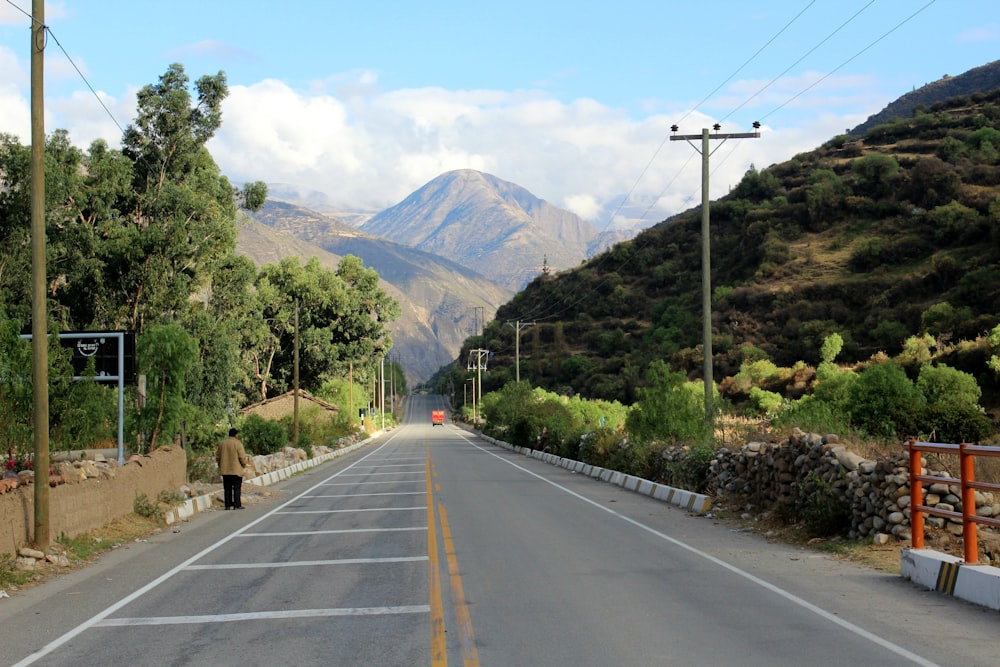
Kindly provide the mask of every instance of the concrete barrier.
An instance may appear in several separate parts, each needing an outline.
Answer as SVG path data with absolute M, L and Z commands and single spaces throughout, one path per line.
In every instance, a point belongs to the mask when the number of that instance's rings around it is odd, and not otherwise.
M 657 500 L 678 506 L 699 515 L 707 514 L 711 507 L 712 500 L 709 496 L 661 484 L 616 471 L 557 456 L 553 454 L 516 446 L 490 437 L 477 432 L 480 437 L 500 447 L 532 458 L 536 458 L 553 465 L 557 465 L 577 473 L 620 486 L 626 490 L 649 496 Z
M 967 566 L 961 558 L 945 553 L 924 549 L 908 549 L 901 551 L 901 573 L 903 577 L 923 587 L 995 610 L 1000 611 L 1000 568 L 979 564 Z

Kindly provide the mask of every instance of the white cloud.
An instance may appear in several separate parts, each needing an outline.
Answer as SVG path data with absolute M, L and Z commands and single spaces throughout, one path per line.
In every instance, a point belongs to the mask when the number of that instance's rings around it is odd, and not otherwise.
M 378 210 L 394 204 L 444 171 L 469 167 L 512 181 L 558 206 L 568 208 L 602 228 L 609 226 L 611 217 L 654 222 L 700 202 L 700 156 L 684 142 L 666 142 L 670 124 L 684 117 L 685 132 L 694 133 L 716 121 L 704 111 L 632 118 L 624 111 L 587 98 L 565 103 L 540 90 L 447 90 L 440 88 L 380 90 L 376 72 L 359 70 L 314 82 L 308 90 L 297 90 L 273 78 L 247 86 L 232 86 L 223 106 L 223 126 L 208 146 L 223 172 L 236 182 L 253 180 L 294 185 L 299 191 L 324 193 L 332 205 L 345 210 Z M 870 99 L 860 104 L 855 97 L 869 82 L 831 77 L 810 91 L 809 112 L 801 117 L 791 108 L 781 110 L 759 140 L 731 142 L 712 156 L 712 197 L 720 196 L 737 183 L 751 163 L 761 168 L 812 148 L 866 119 L 853 109 L 872 111 Z M 82 82 L 68 97 L 47 96 L 46 129 L 67 128 L 73 141 L 84 148 L 98 136 L 119 147 L 121 131 Z M 26 72 L 15 54 L 0 46 L 0 114 L 7 130 L 27 140 L 29 127 Z M 124 128 L 135 114 L 135 88 L 116 96 L 100 91 L 99 96 Z M 773 86 L 774 99 L 788 100 L 788 94 L 815 80 L 808 74 L 796 79 L 782 79 Z M 723 94 L 742 100 L 762 82 L 737 82 Z M 730 131 L 748 130 L 729 120 Z

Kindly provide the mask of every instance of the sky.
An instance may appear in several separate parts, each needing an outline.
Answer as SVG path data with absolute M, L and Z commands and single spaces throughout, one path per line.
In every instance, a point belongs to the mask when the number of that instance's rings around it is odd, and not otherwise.
M 344 1 L 175 0 L 153 3 L 130 0 L 66 0 L 46 2 L 45 132 L 63 128 L 81 149 L 100 137 L 119 147 L 122 130 L 134 119 L 136 91 L 156 82 L 171 63 L 181 63 L 192 81 L 224 70 L 231 91 L 223 106 L 223 125 L 207 146 L 223 172 L 235 183 L 258 180 L 290 187 L 333 210 L 374 212 L 393 205 L 443 172 L 471 167 L 511 182 L 606 229 L 629 219 L 651 224 L 701 202 L 701 145 L 667 140 L 675 122 L 683 134 L 697 134 L 718 121 L 724 132 L 750 132 L 753 121 L 761 122 L 761 138 L 711 142 L 711 197 L 724 195 L 752 165 L 760 169 L 816 147 L 860 123 L 898 97 L 945 75 L 955 75 L 1000 58 L 1000 4 L 995 0 L 771 0 L 767 2 L 662 0 Z M 0 0 L 0 130 L 29 142 L 30 25 L 31 0 Z

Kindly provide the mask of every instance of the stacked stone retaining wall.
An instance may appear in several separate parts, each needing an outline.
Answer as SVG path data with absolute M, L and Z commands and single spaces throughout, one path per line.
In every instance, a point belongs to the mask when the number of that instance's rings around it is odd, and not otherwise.
M 755 512 L 776 512 L 779 516 L 798 517 L 819 497 L 829 498 L 848 513 L 850 525 L 849 537 L 885 540 L 888 535 L 905 541 L 911 538 L 910 509 L 909 460 L 904 450 L 897 456 L 877 460 L 868 460 L 846 449 L 835 435 L 810 434 L 795 430 L 788 439 L 780 443 L 750 442 L 738 449 L 720 449 L 711 463 L 708 481 L 711 493 L 721 500 L 728 500 Z M 948 510 L 963 511 L 958 486 L 924 483 L 924 504 Z M 996 494 L 976 492 L 976 513 L 982 516 L 1000 516 L 1000 499 Z M 926 516 L 926 525 L 947 530 L 954 535 L 962 535 L 961 521 Z M 941 469 L 942 463 L 925 459 L 924 472 L 931 475 L 954 477 L 953 471 Z

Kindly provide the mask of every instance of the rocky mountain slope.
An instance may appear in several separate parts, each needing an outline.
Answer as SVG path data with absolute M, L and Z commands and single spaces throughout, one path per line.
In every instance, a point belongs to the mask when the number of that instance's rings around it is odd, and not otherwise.
M 598 232 L 591 224 L 574 214 L 556 207 L 514 184 L 474 170 L 465 169 L 446 173 L 434 179 L 398 204 L 375 215 L 362 226 L 365 232 L 453 260 L 508 288 L 519 289 L 540 273 L 544 264 L 553 269 L 562 269 L 577 265 L 592 253 L 591 244 L 598 236 Z
M 343 255 L 354 254 L 379 273 L 384 290 L 401 304 L 401 317 L 390 326 L 394 342 L 393 355 L 404 368 L 411 386 L 426 380 L 441 366 L 452 362 L 462 341 L 474 331 L 474 325 L 492 317 L 498 305 L 511 297 L 512 292 L 453 262 L 372 236 L 324 215 L 291 204 L 269 200 L 261 211 L 241 225 L 237 250 L 259 264 L 275 262 L 286 256 L 299 256 L 303 262 L 315 255 L 325 267 L 335 269 Z

